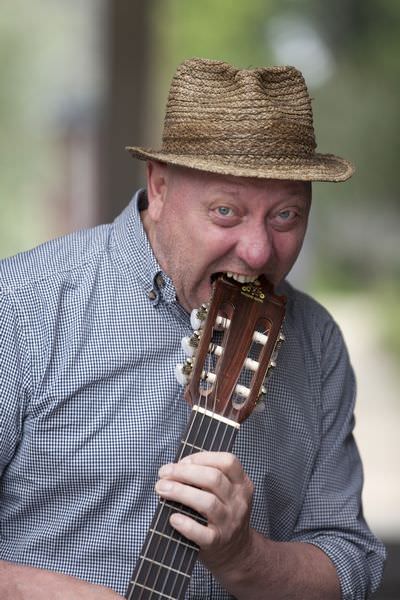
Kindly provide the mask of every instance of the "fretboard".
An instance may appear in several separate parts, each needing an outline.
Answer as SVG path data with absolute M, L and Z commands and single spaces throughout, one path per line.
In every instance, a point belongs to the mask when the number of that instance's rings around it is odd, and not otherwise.
M 128 588 L 125 598 L 129 600 L 159 600 L 163 599 L 178 600 L 183 599 L 190 580 L 191 574 L 198 555 L 199 548 L 176 531 L 169 523 L 169 519 L 172 513 L 179 512 L 190 516 L 200 523 L 207 524 L 206 519 L 198 513 L 182 505 L 164 500 L 160 500 L 142 549 Z M 203 450 L 212 451 L 231 451 L 239 426 L 234 422 L 224 418 L 200 407 L 194 406 L 185 434 L 182 439 L 175 460 L 176 462 L 186 456 Z

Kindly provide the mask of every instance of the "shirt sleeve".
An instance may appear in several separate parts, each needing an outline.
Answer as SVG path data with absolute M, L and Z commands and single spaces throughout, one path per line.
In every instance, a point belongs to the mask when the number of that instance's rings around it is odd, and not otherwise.
M 340 581 L 343 600 L 364 600 L 377 588 L 381 580 L 385 555 L 384 547 L 374 536 L 369 529 L 362 514 L 361 495 L 363 480 L 361 460 L 353 437 L 354 417 L 353 413 L 356 389 L 354 376 L 345 345 L 338 327 L 331 320 L 321 333 L 321 433 L 320 448 L 301 511 L 295 530 L 295 540 L 314 544 L 320 548 L 330 557 L 336 568 Z
M 26 343 L 23 333 L 22 322 L 9 294 L 0 291 L 0 392 L 1 396 L 0 407 L 0 476 L 12 458 L 21 436 L 23 421 L 24 408 L 29 385 L 28 366 L 28 352 Z

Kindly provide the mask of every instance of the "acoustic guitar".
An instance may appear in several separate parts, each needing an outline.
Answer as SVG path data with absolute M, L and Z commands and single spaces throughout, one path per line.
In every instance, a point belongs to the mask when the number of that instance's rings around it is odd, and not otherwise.
M 189 356 L 185 364 L 178 366 L 177 375 L 181 382 L 186 384 L 185 397 L 192 407 L 190 419 L 175 458 L 176 462 L 188 455 L 201 451 L 231 451 L 241 422 L 249 416 L 265 395 L 264 381 L 266 376 L 274 366 L 279 345 L 283 340 L 282 326 L 285 310 L 285 297 L 275 295 L 271 285 L 263 276 L 251 283 L 241 283 L 223 274 L 214 282 L 211 302 L 191 314 L 191 322 L 195 332 L 191 338 L 184 338 L 183 346 Z M 180 504 L 161 499 L 155 513 L 125 596 L 126 600 L 180 600 L 184 598 L 199 551 L 198 546 L 181 535 L 170 525 L 169 520 L 172 513 L 180 512 L 203 524 L 207 523 L 204 516 Z

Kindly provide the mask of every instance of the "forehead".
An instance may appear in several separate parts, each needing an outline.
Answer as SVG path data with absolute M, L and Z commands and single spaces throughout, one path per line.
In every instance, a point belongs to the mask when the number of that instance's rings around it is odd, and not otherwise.
M 173 179 L 182 185 L 194 188 L 199 188 L 213 190 L 220 193 L 224 193 L 238 196 L 242 196 L 252 192 L 261 193 L 273 193 L 285 196 L 299 196 L 307 198 L 311 197 L 311 182 L 307 181 L 251 178 L 217 174 L 181 167 L 170 167 L 170 172 Z

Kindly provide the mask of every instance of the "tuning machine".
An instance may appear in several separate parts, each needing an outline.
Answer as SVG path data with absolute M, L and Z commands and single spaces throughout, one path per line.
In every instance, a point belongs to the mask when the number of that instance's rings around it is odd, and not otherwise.
M 190 322 L 192 327 L 194 331 L 200 330 L 203 326 L 207 316 L 208 310 L 208 304 L 203 303 L 198 309 L 192 310 L 190 317 Z
M 279 351 L 282 345 L 286 338 L 283 332 L 283 328 L 281 327 L 280 331 L 275 344 L 268 367 L 265 378 L 265 380 L 269 378 L 273 372 L 277 365 L 277 359 Z M 256 410 L 261 410 L 266 396 L 266 389 L 263 385 L 257 400 Z
M 187 385 L 189 381 L 191 373 L 193 369 L 194 359 L 201 337 L 201 330 L 204 325 L 207 315 L 209 305 L 204 303 L 197 309 L 192 310 L 190 317 L 190 322 L 194 331 L 192 335 L 183 337 L 181 341 L 181 347 L 188 358 L 186 359 L 185 363 L 176 365 L 175 372 L 176 378 L 181 385 Z
M 283 328 L 281 328 L 276 342 L 275 345 L 273 354 L 274 356 L 275 359 L 282 345 L 286 338 L 284 333 L 283 332 Z
M 193 358 L 187 358 L 184 363 L 177 364 L 175 368 L 175 375 L 177 380 L 180 384 L 186 386 L 189 381 L 191 373 L 193 369 Z
M 186 355 L 190 357 L 194 356 L 200 342 L 201 334 L 199 330 L 195 330 L 191 337 L 187 336 L 182 338 L 181 342 L 181 346 Z

